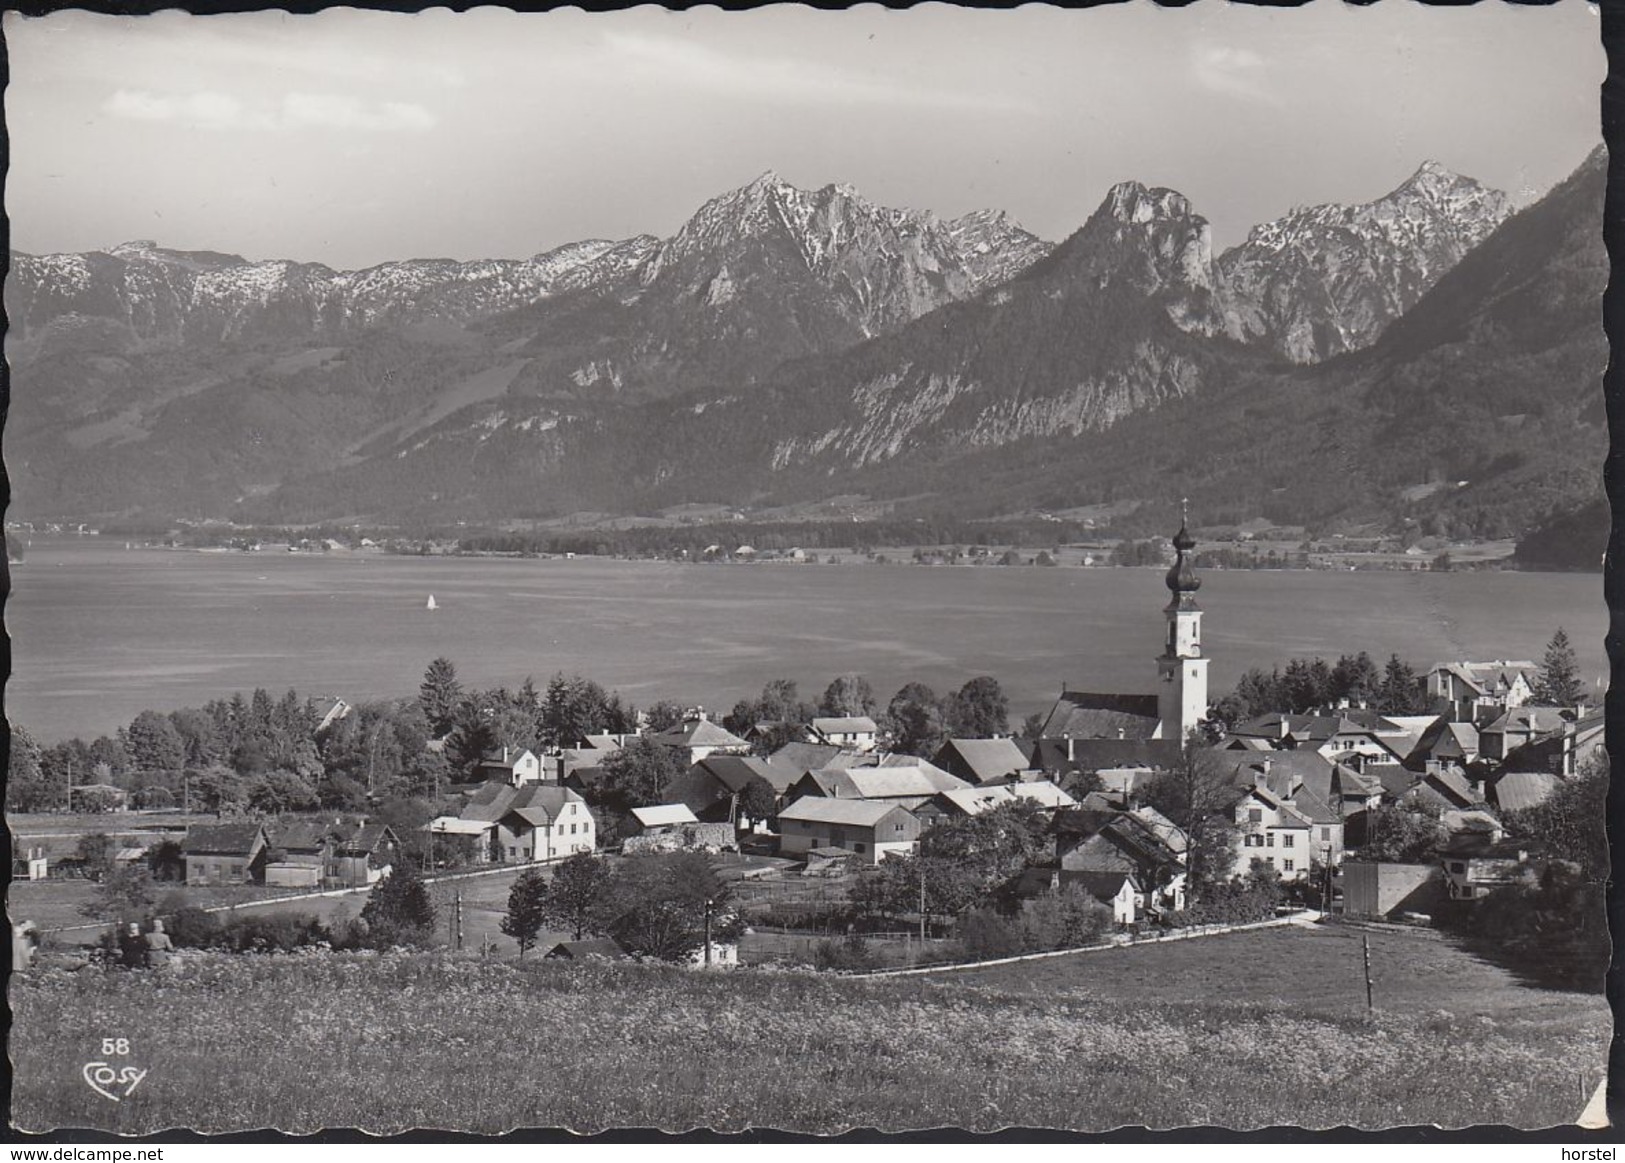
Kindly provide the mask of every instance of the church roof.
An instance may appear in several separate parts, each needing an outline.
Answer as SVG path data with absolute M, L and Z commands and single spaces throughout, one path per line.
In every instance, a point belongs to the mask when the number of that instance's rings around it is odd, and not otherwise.
M 1158 698 L 1153 694 L 1130 694 L 1063 690 L 1040 731 L 1040 738 L 1072 737 L 1076 739 L 1150 739 L 1156 733 L 1160 720 Z

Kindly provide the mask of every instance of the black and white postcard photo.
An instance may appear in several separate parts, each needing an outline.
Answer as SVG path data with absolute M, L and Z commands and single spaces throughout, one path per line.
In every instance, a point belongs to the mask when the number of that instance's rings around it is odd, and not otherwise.
M 6 546 L 11 1136 L 542 1134 L 1232 1131 L 1502 1128 L 1582 1139 L 1608 1128 L 1607 541 L 1605 33 L 1617 15 L 1590 3 L 1166 8 L 1138 0 L 1105 7 L 549 11 L 7 12 Z

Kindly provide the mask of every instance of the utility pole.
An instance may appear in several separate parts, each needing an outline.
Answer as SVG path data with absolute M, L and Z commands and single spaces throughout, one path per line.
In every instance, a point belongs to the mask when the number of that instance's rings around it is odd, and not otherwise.
M 464 947 L 463 914 L 463 905 L 460 888 L 455 891 L 454 900 L 454 912 L 456 929 L 455 934 L 455 947 L 460 953 Z
M 1373 983 L 1371 965 L 1371 959 L 1368 935 L 1362 934 L 1362 940 L 1366 994 L 1368 1013 L 1374 1009 L 1373 993 Z
M 705 902 L 704 931 L 704 964 L 707 969 L 712 965 L 712 916 L 713 900 L 708 898 Z
M 920 862 L 919 904 L 920 919 L 919 932 L 922 958 L 924 955 L 927 937 L 926 891 L 925 870 L 922 858 Z

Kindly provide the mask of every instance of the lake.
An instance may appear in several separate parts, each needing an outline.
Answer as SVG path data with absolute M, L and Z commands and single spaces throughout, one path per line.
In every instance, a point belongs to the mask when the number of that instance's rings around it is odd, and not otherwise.
M 1163 573 L 1152 569 L 749 564 L 707 565 L 576 559 L 531 560 L 129 550 L 109 539 L 35 536 L 13 578 L 6 618 L 15 653 L 6 711 L 43 742 L 110 732 L 146 708 L 168 710 L 259 687 L 356 700 L 413 694 L 430 659 L 451 657 L 465 686 L 519 685 L 529 674 L 540 687 L 553 672 L 584 673 L 644 707 L 663 697 L 725 711 L 775 677 L 796 679 L 804 698 L 815 698 L 834 675 L 852 670 L 869 678 L 881 700 L 915 678 L 942 693 L 981 673 L 996 675 L 1010 698 L 1012 721 L 1048 706 L 1064 682 L 1089 689 L 1151 691 L 1162 640 Z M 1588 679 L 1604 675 L 1606 614 L 1599 575 L 1278 571 L 1203 573 L 1204 640 L 1217 696 L 1245 669 L 1305 655 L 1368 651 L 1380 661 L 1395 652 L 1422 667 L 1444 659 L 1539 658 L 1557 625 L 1566 626 Z

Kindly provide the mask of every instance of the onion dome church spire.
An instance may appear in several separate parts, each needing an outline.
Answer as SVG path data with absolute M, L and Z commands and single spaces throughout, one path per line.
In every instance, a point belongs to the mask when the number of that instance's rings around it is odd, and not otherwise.
M 1173 596 L 1164 611 L 1167 624 L 1164 653 L 1157 660 L 1161 684 L 1159 694 L 1160 737 L 1184 741 L 1207 714 L 1207 660 L 1203 655 L 1201 640 L 1201 611 L 1194 596 L 1201 584 L 1194 572 L 1191 555 L 1196 543 L 1189 532 L 1186 502 L 1181 500 L 1181 527 L 1172 541 L 1177 558 L 1165 576 L 1165 583 Z
M 1186 508 L 1186 500 L 1181 499 L 1181 525 L 1172 542 L 1177 558 L 1165 576 L 1165 583 L 1180 608 L 1194 608 L 1194 595 L 1202 583 L 1197 576 L 1187 556 L 1197 543 L 1188 531 L 1188 516 Z

